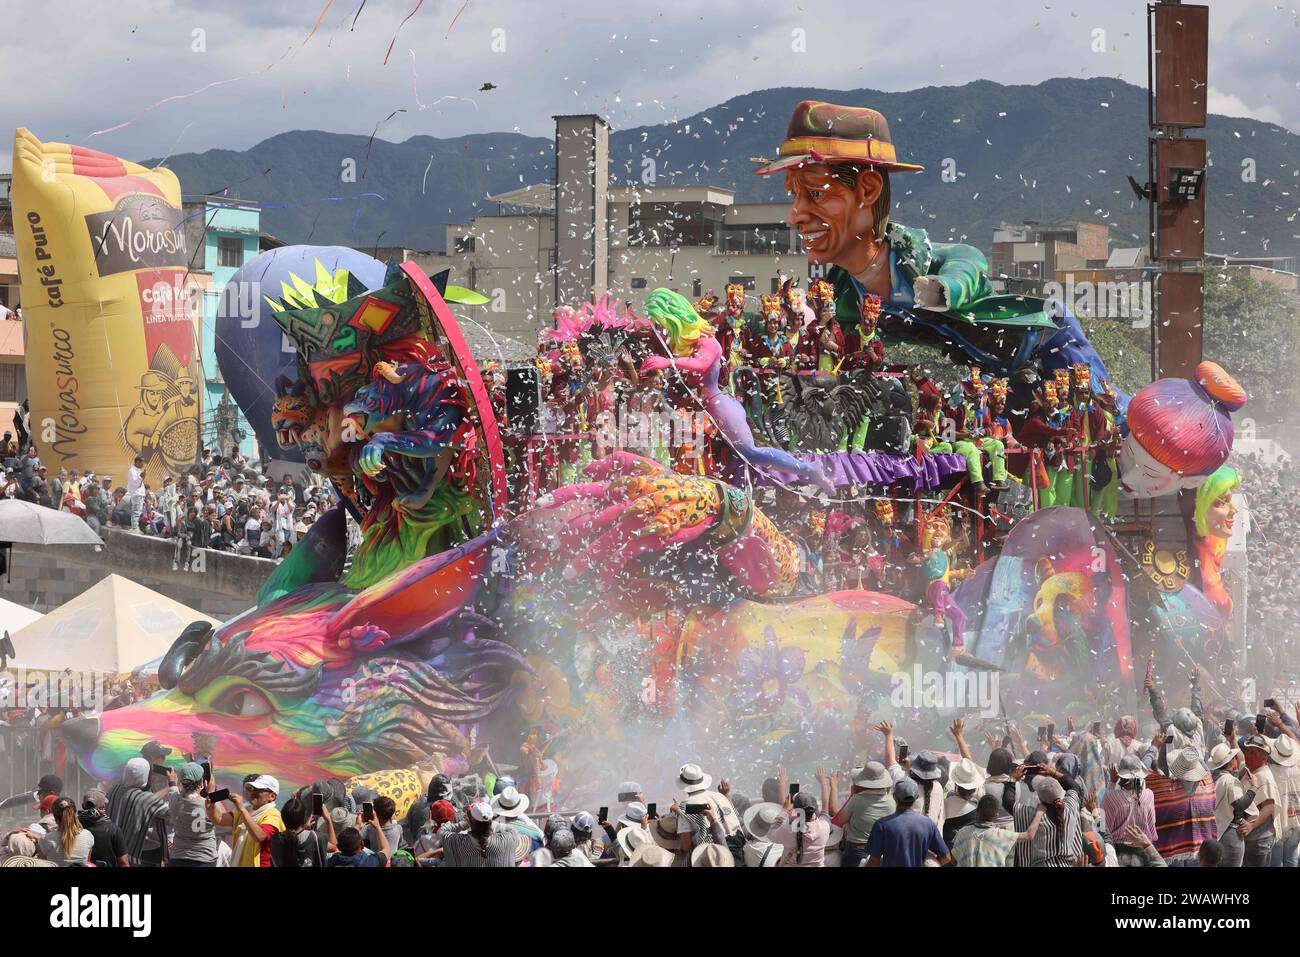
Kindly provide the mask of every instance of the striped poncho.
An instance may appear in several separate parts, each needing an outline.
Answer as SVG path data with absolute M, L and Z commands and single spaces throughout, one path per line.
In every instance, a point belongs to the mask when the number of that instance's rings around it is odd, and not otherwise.
M 1165 860 L 1195 854 L 1204 840 L 1216 838 L 1217 832 L 1215 817 L 1215 790 L 1213 780 L 1209 775 L 1192 785 L 1164 776 L 1154 769 L 1146 779 L 1146 787 L 1152 792 L 1155 806 L 1156 848 Z

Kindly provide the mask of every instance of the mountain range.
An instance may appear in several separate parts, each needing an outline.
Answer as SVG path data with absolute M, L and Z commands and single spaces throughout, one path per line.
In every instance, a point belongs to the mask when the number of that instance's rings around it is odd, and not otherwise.
M 1119 80 L 1059 78 L 1026 87 L 985 81 L 900 92 L 783 87 L 743 94 L 676 122 L 611 131 L 610 141 L 611 184 L 638 184 L 652 159 L 656 185 L 702 183 L 735 190 L 737 202 L 783 199 L 781 177 L 755 177 L 751 157 L 774 156 L 794 105 L 805 98 L 873 108 L 887 115 L 900 158 L 925 165 L 925 172 L 894 174 L 895 219 L 928 229 L 934 239 L 962 239 L 988 249 L 993 229 L 1002 222 L 1084 219 L 1110 224 L 1112 246 L 1146 246 L 1147 214 L 1126 179 L 1147 180 L 1147 91 Z M 445 225 L 497 210 L 486 196 L 552 179 L 553 139 L 503 132 L 450 137 L 416 136 L 399 143 L 348 133 L 293 131 L 271 137 L 244 151 L 220 150 L 174 155 L 168 161 L 187 194 L 219 192 L 264 204 L 263 228 L 286 242 L 442 249 Z M 1189 133 L 1207 139 L 1210 170 L 1207 179 L 1207 251 L 1232 255 L 1300 255 L 1300 137 L 1274 124 L 1213 114 L 1206 129 Z

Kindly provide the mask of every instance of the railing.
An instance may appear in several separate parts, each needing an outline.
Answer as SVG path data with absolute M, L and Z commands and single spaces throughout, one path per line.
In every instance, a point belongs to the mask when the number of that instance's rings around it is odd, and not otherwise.
M 0 726 L 0 803 L 15 797 L 11 805 L 0 812 L 0 816 L 29 823 L 38 816 L 30 800 L 18 801 L 15 796 L 33 793 L 41 776 L 55 773 L 64 780 L 63 794 L 76 800 L 79 807 L 84 792 L 100 783 L 82 768 L 74 755 L 64 747 L 55 729 Z

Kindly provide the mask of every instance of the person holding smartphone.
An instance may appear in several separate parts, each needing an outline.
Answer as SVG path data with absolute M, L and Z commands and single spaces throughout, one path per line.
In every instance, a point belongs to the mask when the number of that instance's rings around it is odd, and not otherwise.
M 272 836 L 269 842 L 270 853 L 273 867 L 325 867 L 326 857 L 326 844 L 312 826 L 314 814 L 309 813 L 309 806 L 297 797 L 290 797 L 281 809 L 284 830 Z M 336 840 L 331 821 L 326 817 L 331 843 Z
M 392 798 L 382 795 L 376 797 L 371 807 L 371 815 L 365 819 L 367 825 L 362 832 L 365 846 L 373 852 L 380 851 L 378 830 L 383 830 L 387 845 L 394 852 L 405 845 L 400 822 L 394 819 L 396 814 L 396 803 Z
M 679 771 L 678 785 L 682 788 L 683 796 L 672 803 L 671 810 L 676 816 L 677 832 L 681 851 L 688 854 L 701 843 L 726 843 L 726 833 L 717 801 L 721 795 L 711 791 L 712 777 L 695 764 L 685 764 Z
M 146 852 L 146 844 L 152 835 L 164 828 L 167 812 L 166 800 L 148 789 L 151 763 L 143 757 L 133 757 L 127 761 L 123 769 L 121 781 L 108 792 L 108 817 L 120 827 L 127 849 L 130 867 L 158 866 L 161 860 L 161 852 Z M 154 843 L 159 844 L 155 836 Z
M 270 775 L 263 774 L 256 777 L 248 786 L 251 796 L 246 804 L 241 795 L 231 795 L 230 800 L 235 807 L 232 837 L 233 844 L 232 867 L 270 867 L 269 841 L 271 836 L 283 830 L 283 820 L 275 803 L 279 792 L 278 780 Z
M 169 866 L 182 867 L 215 867 L 218 859 L 213 806 L 201 792 L 204 777 L 202 765 L 187 761 L 177 772 L 169 769 L 168 818 L 173 834 Z

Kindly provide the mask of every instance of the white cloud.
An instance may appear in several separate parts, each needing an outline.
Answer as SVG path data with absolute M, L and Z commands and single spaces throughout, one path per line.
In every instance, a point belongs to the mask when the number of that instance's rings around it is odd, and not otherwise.
M 1224 93 L 1212 85 L 1208 88 L 1207 107 L 1210 113 L 1245 118 L 1282 125 L 1286 125 L 1280 113 L 1275 107 L 1269 106 L 1255 108 L 1249 106 L 1238 96 Z
M 499 130 L 549 136 L 555 112 L 600 112 L 621 128 L 682 117 L 754 89 L 795 86 L 901 90 L 982 80 L 1029 85 L 1051 77 L 1106 77 L 1146 85 L 1145 9 L 1131 0 L 1094 0 L 1072 6 L 1036 0 L 928 0 L 923 18 L 910 5 L 866 0 L 803 0 L 797 5 L 754 4 L 748 0 L 648 5 L 573 0 L 521 3 L 472 2 L 444 37 L 463 0 L 427 0 L 407 23 L 413 0 L 333 3 L 310 42 L 306 42 L 323 2 L 259 0 L 66 0 L 60 3 L 12 3 L 0 35 L 0 130 L 25 124 L 43 138 L 77 143 L 136 158 L 216 148 L 243 149 L 280 132 L 301 128 L 353 133 L 399 141 L 418 134 L 445 137 Z M 1211 12 L 1212 108 L 1300 128 L 1294 73 L 1300 47 L 1294 12 L 1243 0 L 1216 0 Z M 205 30 L 206 54 L 192 52 L 194 30 Z M 505 52 L 493 52 L 494 31 L 504 31 Z M 420 110 L 411 69 L 414 50 L 420 103 L 437 105 Z M 1096 32 L 1105 31 L 1104 52 L 1095 52 Z M 806 53 L 793 40 L 795 30 L 804 30 Z M 498 85 L 493 92 L 478 93 L 485 80 Z M 115 133 L 89 134 L 129 121 Z M 388 65 L 381 63 L 396 31 Z M 238 76 L 238 82 L 203 88 Z

